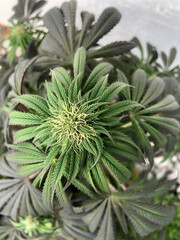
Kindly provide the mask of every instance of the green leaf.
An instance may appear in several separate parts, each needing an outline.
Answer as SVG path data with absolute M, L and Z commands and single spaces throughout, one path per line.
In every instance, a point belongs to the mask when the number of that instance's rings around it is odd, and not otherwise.
M 75 55 L 74 58 L 73 66 L 74 70 L 74 77 L 78 77 L 79 79 L 78 78 L 78 83 L 82 83 L 81 82 L 83 78 L 85 68 L 86 58 L 86 51 L 84 47 L 82 47 L 77 50 Z
M 130 145 L 136 149 L 137 149 L 139 153 L 141 153 L 140 149 L 132 139 L 128 136 L 121 131 L 123 130 L 119 131 L 113 130 L 109 132 L 112 133 L 113 137 L 113 139 L 123 142 L 128 143 L 128 145 Z
M 19 216 L 36 215 L 42 215 L 50 213 L 47 208 L 46 209 L 43 203 L 42 204 L 42 199 L 41 192 L 32 186 L 32 185 L 29 180 L 26 179 L 17 175 L 17 171 L 16 167 L 9 162 L 8 162 L 4 159 L 2 159 L 0 163 L 0 173 L 2 176 L 6 176 L 6 179 L 1 179 L 0 182 L 0 213 L 6 216 L 8 216 L 12 219 L 16 221 L 17 221 L 19 214 L 21 215 Z
M 75 78 L 70 85 L 68 89 L 68 97 L 72 102 L 77 98 L 78 92 L 78 78 Z
M 112 204 L 113 209 L 115 213 L 119 223 L 121 225 L 122 229 L 126 235 L 128 232 L 127 221 L 125 215 L 121 209 L 119 208 L 114 204 Z
M 171 48 L 170 53 L 170 54 L 167 64 L 168 66 L 172 66 L 171 65 L 174 61 L 176 57 L 177 53 L 177 52 L 176 48 Z
M 106 209 L 107 204 L 107 200 L 103 200 L 101 204 L 99 204 L 99 206 L 98 206 L 92 211 L 86 214 L 83 218 L 84 222 L 87 224 L 91 232 L 95 232 L 95 231 L 98 227 L 99 223 L 101 220 L 103 216 Z M 85 209 L 87 212 L 87 208 L 85 205 Z M 98 202 L 97 200 L 96 205 L 98 205 Z M 90 208 L 92 204 L 91 202 L 90 206 Z
M 139 123 L 134 116 L 131 115 L 130 118 L 136 133 L 140 143 L 146 156 L 147 156 L 149 160 L 150 166 L 151 168 L 153 165 L 153 153 L 152 148 L 148 139 L 146 135 L 141 127 Z
M 144 60 L 144 52 L 143 47 L 140 41 L 137 37 L 134 37 L 132 40 L 132 42 L 136 43 L 136 44 L 138 47 L 140 51 L 141 55 L 141 60 Z
M 130 178 L 131 174 L 131 172 L 122 164 L 112 156 L 109 153 L 105 152 L 104 151 L 101 157 L 101 161 L 102 161 L 104 165 L 107 169 L 118 182 L 120 181 L 121 183 L 124 182 Z
M 40 56 L 37 56 L 35 57 L 30 60 L 28 59 L 24 60 L 20 60 L 18 63 L 17 67 L 15 71 L 14 78 L 14 84 L 13 84 L 15 89 L 14 89 L 17 94 L 20 95 L 22 94 L 22 87 L 25 76 L 26 73 L 28 69 L 39 57 Z
M 135 101 L 139 102 L 144 93 L 145 88 L 147 83 L 146 74 L 143 70 L 139 69 L 135 71 L 133 75 L 132 84 L 134 87 L 132 91 L 132 99 Z
M 166 139 L 162 133 L 155 128 L 143 121 L 140 121 L 140 125 L 142 125 L 142 127 L 148 131 L 158 145 L 163 146 L 165 145 L 166 141 Z
M 87 37 L 84 39 L 83 44 L 87 49 L 96 44 L 100 38 L 101 38 L 111 30 L 119 21 L 121 17 L 121 15 L 117 9 L 113 8 L 108 8 L 103 11 L 103 12 L 96 23 L 94 25 L 92 29 L 89 33 Z
M 179 104 L 177 103 L 175 97 L 171 95 L 167 95 L 166 97 L 161 100 L 161 101 L 156 104 L 152 106 L 142 110 L 137 113 L 140 114 L 144 114 L 156 112 L 161 112 L 174 111 L 178 109 L 179 108 Z
M 39 182 L 39 186 L 41 184 L 44 177 L 52 163 L 53 163 L 54 159 L 56 159 L 57 155 L 58 154 L 60 150 L 59 146 L 55 145 L 56 146 L 52 146 L 49 151 L 47 157 L 45 154 L 46 158 L 45 156 L 44 166 L 40 173 L 39 173 L 35 179 L 34 178 L 33 185 L 36 186 Z
M 50 9 L 44 16 L 43 18 L 45 26 L 47 27 L 52 35 L 63 49 L 66 53 L 67 55 L 70 51 L 70 46 L 67 44 L 69 43 L 67 39 L 66 29 L 64 24 L 64 20 L 63 16 L 61 12 L 58 8 L 54 7 L 55 8 Z
M 51 55 L 60 56 L 58 57 L 66 58 L 67 56 L 67 54 L 65 50 L 60 44 L 60 43 L 54 39 L 50 33 L 47 33 L 42 42 L 40 46 L 40 50 Z M 55 65 L 60 65 L 60 60 L 55 58 L 49 58 L 57 63 Z M 38 64 L 43 63 L 42 59 L 43 60 L 47 59 L 47 55 L 45 58 L 43 57 L 40 58 Z M 50 61 L 47 61 L 47 65 L 45 60 L 45 66 L 51 67 L 50 66 Z M 54 66 L 54 64 L 52 65 Z
M 163 52 L 161 52 L 161 57 L 163 62 L 166 68 L 168 62 L 167 55 Z
M 135 161 L 139 161 L 140 155 L 138 150 L 133 147 L 126 143 L 122 143 L 118 142 L 113 143 L 108 141 L 104 142 L 106 143 L 106 148 L 108 152 L 113 152 L 118 154 L 119 155 L 132 160 Z
M 125 73 L 121 72 L 118 68 L 117 72 L 117 76 L 118 76 L 117 80 L 124 83 L 129 84 L 128 80 L 124 74 Z M 124 88 L 122 91 L 122 92 L 127 99 L 130 100 L 131 100 L 131 93 L 130 88 Z
M 53 91 L 51 94 L 51 95 L 52 96 L 48 96 L 48 99 L 50 103 L 52 102 L 52 104 L 50 104 L 54 107 L 52 108 L 58 108 L 58 100 L 60 99 L 61 101 L 65 101 L 66 103 L 67 99 L 67 95 L 65 90 L 59 79 L 54 76 L 54 77 L 52 77 L 52 81 L 53 85 L 52 87 Z M 49 90 L 48 91 L 49 87 L 49 84 L 46 84 L 47 93 L 48 95 Z M 53 93 L 53 92 L 57 95 L 55 97 Z M 50 97 L 51 97 L 52 100 L 50 102 Z M 53 69 L 52 71 L 52 76 L 53 76 Z
M 38 126 L 35 126 L 31 127 L 27 127 L 23 129 L 19 130 L 14 133 L 13 132 L 14 143 L 18 143 L 26 141 L 31 139 L 35 137 L 36 136 L 36 132 L 35 131 L 37 127 Z
M 75 40 L 75 26 L 76 10 L 76 1 L 70 1 L 68 2 L 64 2 L 61 7 L 65 20 L 65 21 L 67 25 L 67 35 L 70 45 L 71 52 L 73 52 L 74 48 Z
M 48 209 L 53 209 L 53 201 L 52 201 L 54 196 L 52 190 L 52 183 L 53 169 L 54 171 L 53 166 L 51 166 L 47 175 L 43 188 L 42 194 L 43 202 Z
M 179 134 L 180 130 L 180 124 L 177 120 L 172 118 L 162 117 L 141 116 L 141 118 L 142 118 L 147 121 L 156 126 L 159 126 L 160 128 L 168 130 L 171 134 L 175 135 Z
M 105 102 L 109 102 L 114 99 L 115 96 L 121 92 L 124 88 L 128 87 L 130 86 L 126 84 L 121 82 L 115 82 L 113 83 L 107 88 L 99 99 L 98 101 L 102 102 L 107 101 Z
M 33 154 L 34 156 L 41 157 L 39 156 L 44 156 L 41 151 L 32 144 L 27 142 L 23 143 L 15 144 L 7 144 L 7 148 L 8 147 L 12 149 L 17 150 L 24 153 L 29 154 Z
M 22 104 L 28 108 L 32 109 L 37 112 L 37 113 L 42 115 L 44 116 L 48 116 L 50 113 L 46 102 L 45 99 L 37 95 L 23 94 L 25 95 L 22 95 L 16 98 L 15 101 Z
M 73 179 L 75 180 L 72 182 L 72 186 L 73 185 L 79 190 L 84 193 L 88 196 L 93 199 L 97 197 L 95 193 L 88 187 L 83 183 L 77 179 Z M 67 173 L 64 173 L 64 174 L 66 177 L 67 179 Z
M 102 221 L 101 226 L 99 230 L 96 238 L 95 239 L 95 240 L 104 239 L 102 240 L 107 240 L 112 239 L 110 240 L 115 240 L 113 230 L 113 221 L 112 216 L 111 205 L 110 201 L 108 201 L 106 211 Z
M 70 164 L 69 168 L 67 185 L 69 185 L 73 182 L 77 175 L 80 169 L 79 170 L 80 165 L 79 167 L 81 157 L 78 153 L 77 155 L 74 151 L 71 151 L 70 154 Z
M 162 225 L 166 225 L 170 222 L 172 221 L 174 213 L 175 212 L 173 207 L 168 206 L 163 206 L 159 204 L 151 205 L 153 204 L 146 203 L 129 201 L 126 203 L 130 210 L 132 208 L 137 214 L 145 218 L 154 223 Z
M 145 236 L 158 229 L 159 226 L 157 224 L 153 223 L 146 219 L 138 215 L 137 214 L 135 211 L 131 210 L 129 210 L 129 208 L 124 206 L 123 209 L 123 210 L 132 224 L 136 231 L 140 236 Z
M 92 141 L 88 139 L 89 140 L 84 140 L 82 141 L 82 145 L 87 151 L 91 153 L 95 156 L 97 156 L 98 155 L 97 150 L 94 145 Z
M 52 112 L 59 107 L 58 104 L 58 99 L 56 95 L 54 93 L 52 88 L 52 84 L 46 82 L 45 85 L 47 93 L 47 103 L 50 111 Z
M 112 57 L 121 55 L 125 53 L 127 53 L 136 46 L 136 44 L 132 42 L 128 42 L 124 41 L 125 42 L 120 41 L 119 42 L 115 42 L 108 44 L 103 47 L 102 47 L 99 49 L 94 51 L 90 51 L 88 54 L 88 59 L 91 58 L 99 58 L 103 57 L 104 58 L 108 57 Z
M 97 65 L 93 70 L 85 83 L 84 88 L 84 92 L 85 92 L 94 86 L 99 79 L 104 76 L 111 71 L 113 67 L 112 66 L 111 64 L 107 63 L 101 63 Z
M 156 99 L 157 99 L 158 95 L 159 97 L 160 95 L 163 91 L 165 86 L 164 81 L 161 79 L 156 77 L 156 78 L 152 79 L 150 84 L 149 87 L 143 97 L 140 103 L 145 106 L 150 103 Z
M 39 125 L 43 119 L 43 117 L 33 114 L 29 113 L 16 111 L 15 110 L 10 113 L 10 120 L 9 124 L 12 125 L 26 126 L 29 125 Z
M 69 202 L 66 194 L 65 191 L 62 190 L 64 189 L 61 182 L 61 180 L 58 184 L 58 186 L 56 188 L 56 194 L 61 206 L 62 206 L 66 209 L 67 209 L 69 213 L 72 212 L 72 207 Z
M 56 187 L 57 186 L 59 181 L 61 181 L 61 179 L 63 175 L 66 168 L 66 166 L 68 162 L 68 154 L 66 154 L 64 155 L 59 157 L 56 161 L 56 163 L 53 175 L 53 187 Z
M 78 47 L 81 46 L 83 40 L 87 32 L 94 20 L 94 15 L 86 11 L 82 11 L 84 12 L 81 12 L 82 26 L 82 28 L 80 32 L 78 43 Z
M 57 87 L 57 95 L 59 91 L 60 94 L 62 90 L 63 91 L 61 87 L 61 85 L 62 84 L 66 87 L 64 88 L 68 88 L 71 83 L 71 79 L 68 73 L 65 69 L 61 67 L 56 67 L 58 68 L 53 68 L 55 69 L 51 70 L 52 76 L 52 80 L 54 83 L 55 87 Z M 61 83 L 60 85 L 59 82 Z M 54 90 L 56 90 L 55 88 Z
M 19 152 L 18 151 L 10 153 L 8 155 L 8 160 L 9 160 L 18 164 L 26 164 L 39 163 L 43 163 L 45 159 L 44 160 L 44 156 L 40 155 L 42 156 L 36 156 L 38 155 L 33 156 L 32 154 L 30 155 L 24 154 L 23 152 Z M 42 165 L 43 167 L 43 164 Z
M 106 111 L 105 111 L 99 116 L 104 117 L 116 115 L 118 114 L 118 115 L 124 112 L 129 111 L 134 108 L 140 106 L 140 104 L 136 103 L 138 102 L 123 100 L 125 101 L 121 101 L 116 103 L 109 106 Z
M 89 100 L 92 100 L 100 96 L 101 96 L 105 89 L 107 84 L 108 79 L 108 75 L 101 77 L 97 82 L 93 88 L 90 95 Z
M 94 159 L 91 164 L 92 164 L 91 170 L 92 176 L 93 180 L 94 178 L 94 183 L 97 188 L 98 189 L 102 192 L 107 193 L 109 193 L 109 187 L 107 181 L 107 179 L 103 170 L 102 166 L 99 164 L 98 159 L 95 159 L 94 157 Z

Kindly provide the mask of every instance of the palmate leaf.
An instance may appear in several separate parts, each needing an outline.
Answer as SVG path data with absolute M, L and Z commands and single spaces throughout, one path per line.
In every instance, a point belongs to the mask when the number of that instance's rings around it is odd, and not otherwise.
M 163 62 L 164 66 L 165 73 L 167 71 L 170 66 L 171 66 L 174 61 L 176 57 L 177 51 L 175 48 L 171 48 L 169 56 L 167 56 L 165 52 L 162 51 L 161 54 L 161 58 Z
M 91 206 L 92 206 L 92 210 L 94 207 L 94 210 L 91 211 L 86 214 L 83 218 L 84 222 L 88 225 L 91 232 L 96 232 L 94 231 L 98 228 L 100 221 L 101 223 L 101 225 L 97 235 L 95 239 L 102 239 L 106 240 L 111 239 L 113 240 L 114 239 L 113 228 L 112 213 L 111 208 L 111 202 L 107 199 L 106 199 L 99 204 L 99 201 L 95 202 L 97 203 L 95 205 L 94 202 L 85 206 L 85 210 L 86 212 L 88 208 L 88 211 L 91 210 Z
M 60 175 L 59 171 L 57 174 L 57 168 L 61 163 L 64 159 L 60 159 L 61 161 L 59 165 L 57 164 L 55 169 L 55 163 L 56 159 L 55 158 L 58 152 L 58 148 L 54 146 L 49 152 L 47 157 L 45 153 L 38 151 L 39 155 L 31 153 L 29 159 L 30 159 L 28 162 L 28 158 L 22 156 L 21 163 L 20 161 L 19 152 L 16 152 L 12 153 L 12 157 L 10 157 L 10 161 L 16 158 L 16 154 L 18 160 L 15 162 L 19 162 L 21 165 L 24 163 L 29 165 L 21 166 L 18 171 L 22 174 L 30 175 L 30 174 L 34 175 L 35 178 L 33 184 L 36 185 L 39 183 L 40 186 L 44 178 L 46 174 L 47 175 L 45 181 L 43 185 L 43 189 L 42 194 L 44 203 L 48 209 L 53 209 L 53 203 L 55 192 L 57 195 L 58 199 L 60 199 L 61 204 L 65 205 L 67 207 L 71 208 L 71 207 L 68 202 L 66 194 L 64 192 L 65 189 L 62 186 L 60 191 L 60 188 L 61 182 L 60 182 L 62 177 L 65 173 L 65 169 L 64 172 Z M 62 172 L 65 168 L 65 162 L 63 162 L 64 166 L 61 166 L 61 170 Z M 38 174 L 32 174 L 35 170 Z M 86 191 L 86 186 L 84 186 L 84 190 Z M 69 174 L 65 175 L 69 178 Z M 88 193 L 92 193 L 89 189 Z M 74 183 L 75 185 L 76 187 L 76 183 Z M 15 148 L 18 149 L 18 147 Z M 21 146 L 20 144 L 19 147 Z M 72 179 L 73 181 L 73 176 Z M 63 203 L 62 201 L 63 198 Z
M 70 52 L 70 48 L 68 44 L 67 36 L 66 32 L 66 28 L 64 24 L 64 20 L 62 12 L 60 12 L 58 8 L 55 7 L 53 8 L 47 12 L 43 18 L 44 22 L 46 26 L 49 30 L 51 34 L 61 47 L 66 54 L 69 54 Z
M 7 162 L 5 158 L 1 160 L 0 165 L 1 163 L 0 173 L 2 176 L 6 176 L 6 178 L 0 180 L 0 213 L 6 216 L 10 216 L 13 220 L 17 220 L 18 215 L 24 216 L 31 215 L 35 215 L 37 214 L 44 215 L 48 214 L 49 210 L 42 204 L 42 197 L 40 191 L 33 187 L 29 180 L 18 176 L 16 173 L 16 169 L 14 165 Z
M 43 188 L 43 200 L 44 204 L 49 208 L 47 209 L 53 209 L 53 201 L 55 192 L 58 192 L 59 185 L 58 184 L 62 177 L 65 176 L 67 181 L 71 180 L 73 185 L 78 189 L 93 198 L 96 197 L 94 193 L 77 179 L 73 179 L 77 173 L 78 169 L 75 171 L 74 167 L 79 165 L 72 163 L 73 176 L 69 176 L 69 174 L 66 169 L 65 169 L 69 160 L 69 156 L 67 155 L 56 160 L 57 162 L 55 166 L 55 157 L 57 153 L 58 148 L 57 147 L 53 150 L 47 155 L 41 151 L 31 143 L 20 143 L 16 145 L 7 145 L 11 148 L 18 151 L 8 154 L 8 158 L 11 162 L 15 162 L 19 164 L 18 171 L 22 175 L 24 175 L 24 178 L 30 176 L 34 176 L 35 177 L 34 181 L 34 185 L 37 185 L 39 181 L 41 183 L 43 177 L 47 174 L 47 176 Z M 61 191 L 56 195 L 59 197 L 63 197 L 58 195 L 59 194 L 64 195 Z M 68 204 L 66 201 L 66 206 Z M 71 179 L 68 178 L 71 177 Z
M 121 15 L 116 8 L 109 8 L 105 9 L 97 21 L 93 25 L 94 19 L 94 15 L 86 11 L 81 12 L 82 26 L 80 30 L 75 26 L 76 20 L 76 2 L 73 0 L 63 3 L 60 9 L 56 8 L 51 9 L 45 14 L 44 18 L 44 22 L 49 31 L 43 40 L 41 44 L 40 49 L 44 52 L 50 56 L 48 57 L 42 57 L 38 62 L 38 66 L 44 69 L 44 68 L 61 65 L 64 66 L 70 66 L 72 65 L 75 53 L 79 47 L 83 47 L 87 50 L 89 50 L 87 54 L 87 59 L 90 59 L 100 57 L 105 57 L 118 56 L 122 54 L 130 51 L 136 45 L 131 42 L 116 42 L 107 45 L 103 47 L 97 47 L 98 41 L 112 29 L 120 21 Z M 97 49 L 91 49 L 95 47 Z
M 106 209 L 106 206 L 108 201 L 106 200 L 102 202 L 98 200 L 94 205 L 95 209 L 88 213 L 86 215 L 83 220 L 84 220 L 87 225 L 88 223 L 88 226 L 91 232 L 95 232 L 96 228 L 97 230 L 98 225 L 102 218 L 102 216 L 103 216 Z M 91 203 L 87 204 L 85 208 L 86 211 L 91 209 Z
M 174 208 L 169 206 L 165 206 L 158 204 L 149 203 L 148 198 L 153 196 L 151 194 L 155 190 L 161 194 L 165 193 L 162 187 L 166 185 L 165 183 L 160 185 L 161 186 L 156 185 L 149 189 L 145 189 L 138 192 L 138 191 L 127 190 L 124 192 L 114 192 L 108 197 L 104 199 L 92 202 L 88 202 L 84 204 L 84 209 L 86 214 L 83 218 L 86 224 L 88 224 L 90 231 L 94 232 L 98 229 L 97 239 L 115 239 L 112 226 L 114 226 L 115 221 L 113 221 L 112 216 L 115 212 L 115 215 L 120 222 L 119 223 L 123 228 L 124 232 L 127 233 L 127 220 L 124 215 L 129 219 L 136 231 L 140 236 L 145 236 L 159 228 L 161 226 L 166 225 L 172 220 L 174 213 Z M 173 180 L 167 184 L 166 191 L 171 187 L 174 182 Z M 107 238 L 108 235 L 111 238 Z
M 63 57 L 61 58 L 66 58 L 67 54 L 66 52 L 60 44 L 60 43 L 57 42 L 56 39 L 53 38 L 50 33 L 47 33 L 42 42 L 40 46 L 41 51 L 46 52 L 50 55 L 57 55 Z M 40 64 L 40 62 L 46 63 L 46 60 L 52 63 L 53 66 L 54 64 L 59 66 L 60 64 L 60 63 L 59 59 L 52 59 L 50 56 L 49 58 L 45 57 L 46 58 L 40 58 L 38 64 Z M 52 60 L 55 61 L 53 64 Z M 49 67 L 51 66 L 50 64 Z
M 122 91 L 123 95 L 127 95 L 130 100 L 131 98 L 130 105 L 131 105 L 133 100 L 139 102 L 139 106 L 133 108 L 128 110 L 128 111 L 132 112 L 128 115 L 126 115 L 125 119 L 122 119 L 123 125 L 125 129 L 132 125 L 137 135 L 137 139 L 146 157 L 149 159 L 150 165 L 152 168 L 153 160 L 153 151 L 152 147 L 150 143 L 151 140 L 157 143 L 162 146 L 166 143 L 165 130 L 162 134 L 161 130 L 166 129 L 170 134 L 175 134 L 175 131 L 178 132 L 179 125 L 178 121 L 172 118 L 166 118 L 162 116 L 162 112 L 169 112 L 169 114 L 175 110 L 179 109 L 179 105 L 176 100 L 173 96 L 169 94 L 161 97 L 162 92 L 164 91 L 165 85 L 164 80 L 160 78 L 156 78 L 149 80 L 146 78 L 146 74 L 143 70 L 139 69 L 134 72 L 132 82 L 132 88 L 126 88 Z M 118 81 L 128 84 L 128 79 L 118 70 Z M 109 107 L 113 109 L 117 105 L 121 105 L 122 102 L 119 102 Z M 128 123 L 130 119 L 131 123 Z M 123 102 L 126 103 L 126 101 Z

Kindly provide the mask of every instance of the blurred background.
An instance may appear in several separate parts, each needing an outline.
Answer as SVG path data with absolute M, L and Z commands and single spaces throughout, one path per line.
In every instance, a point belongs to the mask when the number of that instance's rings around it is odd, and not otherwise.
M 93 12 L 97 16 L 102 12 L 104 8 L 111 6 L 115 7 L 122 13 L 122 18 L 119 24 L 112 30 L 110 34 L 101 40 L 101 43 L 108 43 L 112 41 L 121 40 L 129 40 L 133 37 L 137 35 L 144 45 L 148 41 L 153 45 L 157 47 L 159 51 L 165 51 L 167 54 L 172 46 L 176 47 L 179 53 L 180 51 L 180 0 L 77 0 L 78 6 L 77 25 L 80 25 L 80 18 L 79 13 L 83 10 L 87 10 Z M 12 14 L 12 8 L 17 2 L 17 0 L 0 0 L 0 23 L 6 25 L 8 22 L 8 20 Z M 47 4 L 43 7 L 43 13 L 52 7 L 61 5 L 64 0 L 47 0 Z M 180 54 L 178 54 L 174 64 L 180 63 Z

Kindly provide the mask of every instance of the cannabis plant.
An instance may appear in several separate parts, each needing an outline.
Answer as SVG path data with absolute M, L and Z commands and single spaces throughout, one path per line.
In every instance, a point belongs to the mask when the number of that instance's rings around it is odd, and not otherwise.
M 35 2 L 34 0 L 30 2 L 31 1 L 23 1 L 19 0 L 17 5 L 14 7 L 15 13 L 12 17 L 10 21 L 11 25 L 9 27 L 9 33 L 7 36 L 7 40 L 9 41 L 8 52 L 8 57 L 11 64 L 13 62 L 18 50 L 23 54 L 25 53 L 27 48 L 30 43 L 34 40 L 35 40 L 37 45 L 40 39 L 44 36 L 44 32 L 41 28 L 40 21 L 40 17 L 39 19 L 38 15 L 33 16 L 36 11 L 42 6 L 45 4 L 45 1 L 41 1 Z
M 75 53 L 79 47 L 83 46 L 87 50 L 87 60 L 92 61 L 92 59 L 100 58 L 104 58 L 121 55 L 121 54 L 129 52 L 136 44 L 132 42 L 122 41 L 117 41 L 104 46 L 103 47 L 98 44 L 99 40 L 111 30 L 121 20 L 121 15 L 117 9 L 110 7 L 104 10 L 97 21 L 94 23 L 95 19 L 94 15 L 86 11 L 81 12 L 82 28 L 78 29 L 75 24 L 76 20 L 76 1 L 71 1 L 69 2 L 64 2 L 60 8 L 54 8 L 47 12 L 43 18 L 45 26 L 49 29 L 49 31 L 43 40 L 40 48 L 44 55 L 39 61 L 39 65 L 43 68 L 49 66 L 53 67 L 63 65 L 64 66 L 72 65 Z
M 51 9 L 43 16 L 44 26 L 42 34 L 46 36 L 38 39 L 33 34 L 36 29 L 32 28 L 31 36 L 36 44 L 28 43 L 23 46 L 26 52 L 19 61 L 16 67 L 12 69 L 7 81 L 2 83 L 3 98 L 1 102 L 2 110 L 2 142 L 0 168 L 0 214 L 2 215 L 0 223 L 0 239 L 10 240 L 27 239 L 60 239 L 91 240 L 150 239 L 154 231 L 158 230 L 159 237 L 155 233 L 156 240 L 161 239 L 163 236 L 159 229 L 171 222 L 175 213 L 175 207 L 157 203 L 156 199 L 168 192 L 176 184 L 176 180 L 166 181 L 149 180 L 148 176 L 154 164 L 154 157 L 167 153 L 166 147 L 170 138 L 177 139 L 180 132 L 179 115 L 179 98 L 168 87 L 168 78 L 163 78 L 152 61 L 148 60 L 146 66 L 136 64 L 139 60 L 133 63 L 134 56 L 129 52 L 134 46 L 139 45 L 138 41 L 124 42 L 118 41 L 101 47 L 97 42 L 119 22 L 121 16 L 118 10 L 114 8 L 106 8 L 95 23 L 93 14 L 86 12 L 81 12 L 82 22 L 82 29 L 75 27 L 76 1 L 64 2 L 61 7 Z M 30 23 L 34 13 L 45 1 L 25 1 L 19 1 L 14 9 L 17 20 Z M 170 73 L 176 75 L 174 71 L 168 70 L 168 77 Z M 149 47 L 149 51 L 155 52 L 154 48 Z M 172 89 L 177 85 L 175 81 Z M 46 33 L 45 27 L 50 31 Z M 147 68 L 148 63 L 152 68 Z

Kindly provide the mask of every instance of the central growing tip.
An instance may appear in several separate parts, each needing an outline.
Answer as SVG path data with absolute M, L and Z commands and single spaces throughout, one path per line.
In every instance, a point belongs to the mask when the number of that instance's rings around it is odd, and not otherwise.
M 91 136 L 97 135 L 94 129 L 88 121 L 88 118 L 89 114 L 86 114 L 82 112 L 81 111 L 75 104 L 71 104 L 70 106 L 63 104 L 62 108 L 56 111 L 50 119 L 52 125 L 52 129 L 53 137 L 57 140 L 59 144 L 64 144 L 62 143 L 67 141 L 67 140 L 76 145 L 80 145 L 83 140 L 86 140 Z

